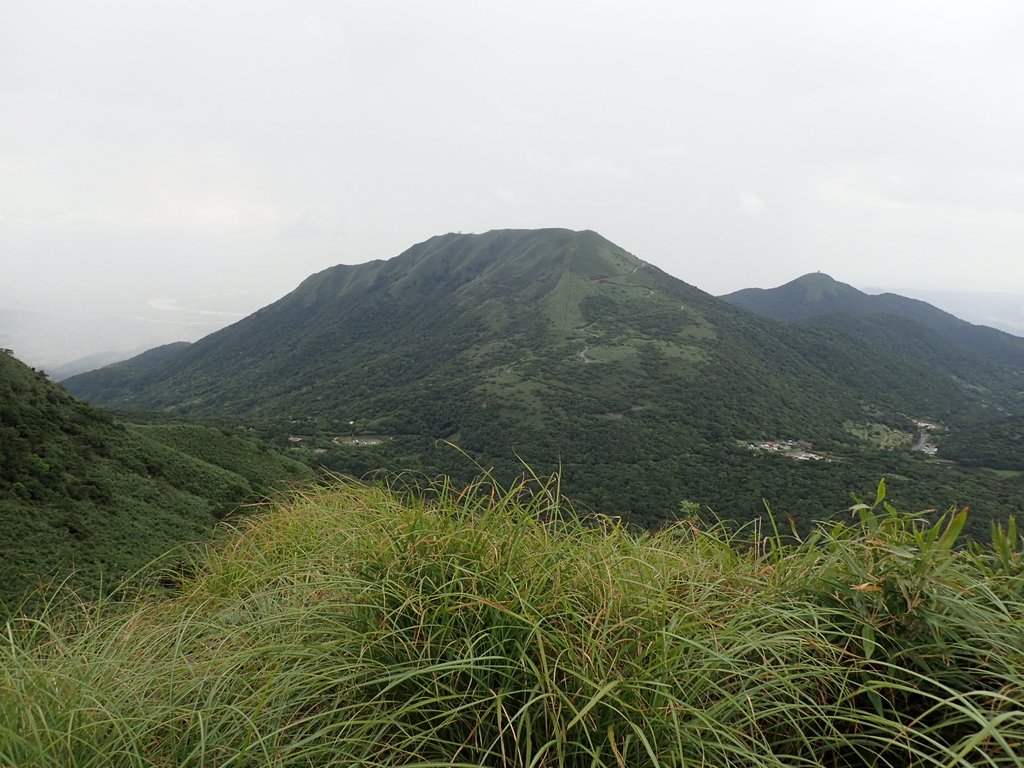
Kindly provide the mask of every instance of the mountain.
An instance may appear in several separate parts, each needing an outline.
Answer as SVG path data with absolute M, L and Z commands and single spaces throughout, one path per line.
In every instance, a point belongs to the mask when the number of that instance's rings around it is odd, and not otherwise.
M 964 320 L 1004 331 L 1017 336 L 1024 337 L 1024 295 L 1019 293 L 943 290 L 929 290 L 913 288 L 901 288 L 890 292 L 925 301 Z M 884 289 L 864 286 L 863 290 L 870 294 L 885 293 Z
M 167 344 L 150 349 L 138 350 L 132 353 L 109 351 L 85 356 L 59 366 L 53 367 L 46 371 L 47 375 L 57 382 L 73 376 L 123 362 L 125 369 L 139 372 L 171 357 L 189 346 L 191 342 L 180 341 Z
M 897 317 L 912 321 L 933 332 L 960 351 L 964 351 L 998 365 L 1024 370 L 1024 338 L 985 326 L 971 324 L 922 301 L 888 293 L 873 295 L 865 293 L 821 273 L 811 273 L 774 289 L 745 289 L 720 297 L 726 301 L 762 316 L 789 322 L 816 322 L 828 317 L 841 316 L 845 318 L 869 316 L 876 319 L 880 316 Z
M 312 276 L 279 301 L 149 366 L 136 359 L 64 381 L 69 390 L 106 407 L 218 419 L 317 453 L 318 461 L 353 475 L 383 467 L 468 476 L 477 461 L 506 478 L 523 471 L 561 471 L 565 490 L 586 503 L 646 524 L 671 518 L 684 497 L 742 519 L 761 513 L 765 497 L 796 517 L 823 516 L 848 505 L 849 490 L 872 487 L 889 468 L 905 476 L 906 498 L 917 502 L 953 478 L 907 456 L 862 457 L 880 435 L 901 434 L 909 446 L 914 417 L 970 424 L 1002 405 L 1008 395 L 950 375 L 938 366 L 871 346 L 830 329 L 786 325 L 761 319 L 666 274 L 593 232 L 547 229 L 436 236 L 387 261 L 333 267 Z M 766 456 L 747 447 L 749 443 L 783 438 L 812 442 L 818 451 L 847 457 L 830 463 Z
M 98 402 L 113 400 L 124 395 L 124 388 L 127 380 L 132 380 L 133 386 L 142 387 L 147 386 L 149 374 L 161 364 L 171 359 L 191 346 L 191 342 L 175 342 L 150 349 L 132 357 L 84 372 L 90 374 L 86 380 L 93 382 L 88 398 Z M 74 391 L 75 385 L 70 387 Z
M 111 306 L 109 314 L 99 315 L 65 306 L 55 300 L 39 307 L 18 306 L 18 299 L 4 297 L 0 302 L 0 348 L 11 348 L 19 359 L 60 379 L 90 369 L 64 370 L 71 364 L 93 355 L 107 356 L 94 367 L 132 356 L 144 350 L 180 339 L 193 340 L 223 327 L 231 320 L 242 316 L 233 312 L 191 311 L 171 305 L 163 310 L 153 308 L 140 298 L 125 297 L 119 306 Z
M 137 350 L 133 352 L 124 352 L 109 350 L 83 356 L 57 366 L 50 366 L 46 373 L 55 381 L 60 381 L 69 377 L 100 368 L 130 358 L 147 350 Z
M 211 427 L 167 422 L 144 424 L 123 422 L 77 399 L 7 353 L 0 354 L 0 615 L 48 576 L 64 579 L 88 596 L 96 593 L 101 584 L 110 584 L 187 540 L 208 537 L 219 520 L 245 501 L 257 499 L 282 480 L 310 477 L 309 468 L 249 439 Z

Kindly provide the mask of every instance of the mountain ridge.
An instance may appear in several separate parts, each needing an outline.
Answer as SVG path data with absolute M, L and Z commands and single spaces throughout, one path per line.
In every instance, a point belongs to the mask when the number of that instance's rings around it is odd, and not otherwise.
M 549 229 L 437 235 L 386 261 L 333 267 L 312 275 L 280 300 L 140 373 L 122 365 L 68 379 L 68 389 L 109 408 L 162 410 L 247 426 L 286 445 L 305 446 L 332 469 L 356 474 L 384 467 L 466 476 L 475 461 L 498 468 L 504 478 L 523 470 L 520 460 L 541 472 L 561 468 L 568 492 L 588 504 L 648 521 L 670 519 L 681 497 L 729 509 L 739 519 L 758 514 L 781 486 L 808 483 L 815 470 L 772 464 L 772 481 L 746 451 L 747 442 L 782 437 L 811 441 L 820 450 L 858 450 L 870 422 L 911 435 L 914 417 L 953 423 L 975 421 L 1004 402 L 1004 390 L 957 379 L 933 363 L 874 348 L 827 327 L 805 327 L 761 319 L 673 277 L 592 231 Z M 850 489 L 878 481 L 871 463 L 833 463 L 825 483 L 832 504 L 843 505 Z M 816 503 L 809 489 L 799 514 L 810 514 Z
M 750 288 L 722 295 L 723 300 L 762 316 L 786 322 L 809 323 L 830 315 L 892 315 L 912 320 L 933 331 L 963 350 L 968 350 L 997 364 L 1024 370 L 1024 339 L 991 327 L 969 323 L 926 302 L 892 293 L 868 294 L 819 272 L 806 274 L 778 287 L 770 289 Z

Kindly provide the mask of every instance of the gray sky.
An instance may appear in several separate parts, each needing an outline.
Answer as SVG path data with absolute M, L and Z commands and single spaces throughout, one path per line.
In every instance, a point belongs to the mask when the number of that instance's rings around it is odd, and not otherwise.
M 751 286 L 771 287 L 816 269 L 855 285 L 1024 292 L 1024 3 L 979 0 L 612 2 L 309 0 L 1 0 L 0 5 L 0 306 L 116 313 L 173 323 L 228 321 L 278 298 L 309 274 L 331 265 L 391 257 L 436 233 L 547 226 L 593 229 L 676 276 L 715 294 Z

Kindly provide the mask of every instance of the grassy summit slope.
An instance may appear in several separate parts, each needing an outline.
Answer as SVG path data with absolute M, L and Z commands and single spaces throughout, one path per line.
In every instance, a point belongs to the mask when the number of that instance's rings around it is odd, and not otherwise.
M 882 493 L 857 526 L 831 528 L 794 547 L 754 535 L 747 544 L 691 522 L 639 538 L 615 523 L 580 524 L 546 488 L 439 490 L 430 502 L 352 483 L 296 498 L 244 523 L 238 533 L 198 557 L 186 573 L 176 572 L 177 595 L 136 598 L 12 624 L 0 646 L 0 763 L 22 766 L 479 766 L 876 766 L 1019 766 L 1024 758 L 1024 545 L 1013 531 L 1001 533 L 989 549 L 952 550 L 961 514 L 930 530 L 882 507 Z
M 79 400 L 7 354 L 0 357 L 0 613 L 4 602 L 12 604 L 50 574 L 93 595 L 103 580 L 109 584 L 139 568 L 168 549 L 186 541 L 210 535 L 218 520 L 244 501 L 259 497 L 280 480 L 310 477 L 310 469 L 258 444 L 213 428 L 194 425 L 144 425 L 121 422 Z

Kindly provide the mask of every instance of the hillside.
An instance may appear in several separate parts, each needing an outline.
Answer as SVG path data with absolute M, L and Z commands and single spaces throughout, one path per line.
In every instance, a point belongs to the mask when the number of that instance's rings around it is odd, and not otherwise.
M 865 343 L 923 363 L 956 378 L 989 400 L 988 412 L 956 424 L 952 433 L 942 435 L 938 443 L 938 456 L 968 466 L 1002 471 L 1001 477 L 1017 477 L 1024 472 L 1024 460 L 1019 443 L 1021 414 L 1024 409 L 1024 338 L 961 320 L 926 303 L 893 294 L 868 295 L 819 273 L 808 275 L 774 289 L 747 289 L 722 298 L 762 316 L 830 330 L 856 342 Z
M 883 487 L 855 525 L 828 525 L 797 546 L 769 536 L 738 540 L 692 519 L 653 535 L 637 536 L 613 520 L 581 524 L 548 484 L 501 490 L 487 482 L 466 489 L 437 487 L 427 501 L 374 486 L 347 484 L 297 496 L 251 518 L 220 544 L 195 554 L 188 569 L 160 570 L 134 582 L 114 601 L 10 623 L 0 648 L 0 764 L 15 766 L 223 766 L 338 767 L 705 766 L 876 768 L 880 766 L 982 766 L 1016 768 L 1024 761 L 1024 551 L 1016 530 L 997 530 L 993 546 L 954 547 L 965 511 L 930 528 L 888 507 Z
M 821 273 L 811 273 L 774 289 L 745 289 L 720 297 L 726 301 L 762 316 L 789 322 L 810 322 L 829 317 L 852 317 L 872 316 L 877 322 L 888 316 L 910 320 L 931 331 L 957 350 L 996 365 L 1024 370 L 1024 338 L 988 327 L 969 323 L 922 301 L 888 293 L 869 295 Z
M 123 422 L 75 398 L 8 354 L 0 354 L 0 614 L 51 575 L 89 594 L 95 594 L 102 582 L 109 586 L 171 548 L 189 540 L 209 537 L 217 522 L 243 502 L 257 500 L 281 481 L 310 477 L 310 469 L 266 447 L 215 428 L 186 424 L 136 424 Z
M 971 428 L 940 438 L 939 451 L 942 456 L 968 466 L 984 467 L 1008 473 L 1024 473 L 1024 414 L 1005 417 L 991 422 L 983 422 Z
M 912 437 L 914 418 L 973 424 L 1005 401 L 1006 393 L 951 376 L 943 367 L 859 342 L 834 331 L 780 324 L 753 316 L 655 268 L 593 232 L 553 229 L 436 236 L 391 259 L 329 269 L 312 276 L 278 302 L 152 365 L 136 359 L 66 380 L 69 390 L 107 408 L 158 410 L 245 426 L 284 445 L 298 446 L 332 468 L 357 475 L 383 467 L 471 478 L 479 461 L 508 481 L 527 465 L 542 473 L 560 469 L 568 493 L 580 501 L 648 524 L 671 518 L 681 498 L 692 500 L 742 520 L 763 512 L 762 498 L 782 503 L 787 488 L 786 511 L 805 522 L 846 508 L 851 490 L 861 489 L 891 471 L 908 478 L 897 485 L 908 507 L 923 502 L 938 488 L 962 494 L 995 516 L 1013 510 L 973 478 L 938 472 L 910 456 L 880 455 L 866 434 L 888 429 Z M 785 438 L 811 442 L 817 451 L 842 460 L 806 462 L 751 453 L 748 443 Z
M 963 291 L 957 290 L 928 290 L 904 288 L 899 291 L 891 291 L 913 298 L 922 300 L 971 323 L 983 325 L 1007 332 L 1018 337 L 1024 337 L 1024 293 Z M 866 289 L 870 293 L 881 293 L 881 290 Z
M 87 355 L 56 366 L 51 366 L 45 371 L 51 379 L 58 382 L 69 377 L 100 368 L 133 357 L 132 353 L 112 351 L 105 351 Z M 134 354 L 139 354 L 142 350 L 136 350 Z
M 125 382 L 129 380 L 137 387 L 146 386 L 152 371 L 159 370 L 160 365 L 172 359 L 191 346 L 191 342 L 175 342 L 150 349 L 132 357 L 62 379 L 62 384 L 71 379 L 77 380 L 81 377 L 92 382 L 88 399 L 98 402 L 116 399 L 125 395 Z M 69 387 L 74 391 L 76 385 Z

